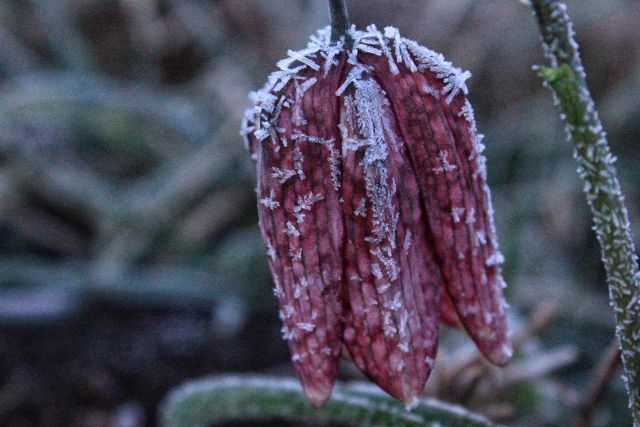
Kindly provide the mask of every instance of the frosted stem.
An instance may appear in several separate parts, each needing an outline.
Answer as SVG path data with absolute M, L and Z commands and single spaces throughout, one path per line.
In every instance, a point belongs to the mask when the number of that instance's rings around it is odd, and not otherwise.
M 346 0 L 328 0 L 331 20 L 331 41 L 335 43 L 344 35 L 346 41 L 349 37 L 348 32 L 350 25 L 346 4 Z
M 566 125 L 568 137 L 574 144 L 574 156 L 578 163 L 578 173 L 584 181 L 584 191 L 593 217 L 594 229 L 601 247 L 602 258 L 607 273 L 610 301 L 616 316 L 616 332 L 620 340 L 622 360 L 625 372 L 625 379 L 635 426 L 640 427 L 640 275 L 627 212 L 614 165 L 615 157 L 611 154 L 604 131 L 586 82 L 586 77 L 574 37 L 573 26 L 567 14 L 566 4 L 556 0 L 532 0 L 531 4 L 539 25 L 546 54 L 552 66 L 538 69 L 547 86 L 553 90 L 555 99 Z

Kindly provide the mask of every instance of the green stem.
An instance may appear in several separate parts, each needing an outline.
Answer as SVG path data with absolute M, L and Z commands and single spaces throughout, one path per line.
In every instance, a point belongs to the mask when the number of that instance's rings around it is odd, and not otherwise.
M 574 145 L 574 156 L 578 163 L 578 173 L 584 181 L 584 191 L 593 216 L 594 229 L 601 247 L 602 258 L 607 273 L 610 301 L 615 313 L 617 326 L 616 331 L 621 343 L 621 353 L 629 399 L 635 426 L 640 427 L 640 280 L 637 257 L 631 234 L 628 215 L 614 165 L 615 157 L 611 154 L 606 137 L 592 98 L 586 83 L 586 76 L 574 37 L 573 26 L 567 13 L 565 3 L 555 0 L 533 0 L 531 4 L 537 18 L 547 56 L 550 60 L 551 67 L 540 67 L 539 72 L 548 87 L 552 89 L 566 127 L 568 136 Z
M 413 411 L 409 412 L 400 404 L 372 386 L 356 383 L 335 386 L 330 402 L 320 409 L 314 409 L 307 402 L 297 380 L 267 376 L 229 375 L 195 381 L 184 385 L 170 394 L 163 406 L 161 414 L 161 425 L 165 427 L 186 427 L 203 426 L 227 420 L 238 419 L 266 420 L 276 418 L 300 421 L 329 422 L 346 423 L 351 425 L 414 427 L 439 424 L 448 426 L 485 427 L 495 425 L 483 417 L 470 413 L 462 408 L 429 399 L 421 399 Z

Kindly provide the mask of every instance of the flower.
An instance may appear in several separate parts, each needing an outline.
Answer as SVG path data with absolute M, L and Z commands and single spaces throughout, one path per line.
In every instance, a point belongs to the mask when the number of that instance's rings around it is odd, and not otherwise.
M 511 358 L 500 264 L 504 259 L 498 250 L 481 136 L 477 131 L 465 81 L 471 74 L 454 67 L 439 54 L 401 36 L 396 28 L 386 27 L 383 34 L 372 24 L 364 32 L 351 27 L 352 48 L 345 48 L 344 39 L 332 44 L 328 27 L 312 37 L 306 49 L 288 52 L 261 90 L 251 94 L 255 106 L 247 111 L 241 132 L 257 169 L 260 228 L 266 245 L 283 323 L 282 332 L 291 349 L 293 362 L 309 402 L 320 407 L 330 396 L 343 343 L 361 371 L 395 398 L 410 403 L 423 389 L 436 357 L 439 319 L 464 328 L 485 357 L 496 365 L 504 365 Z

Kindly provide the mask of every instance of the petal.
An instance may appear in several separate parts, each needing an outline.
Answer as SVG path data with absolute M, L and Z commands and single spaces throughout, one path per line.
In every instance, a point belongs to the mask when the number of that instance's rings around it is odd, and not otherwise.
M 391 395 L 404 402 L 411 402 L 423 389 L 436 355 L 438 328 L 438 308 L 440 275 L 427 237 L 417 180 L 397 131 L 385 94 L 373 78 L 369 78 L 355 78 L 341 97 L 341 122 L 344 172 L 343 185 L 345 237 L 345 273 L 349 306 L 346 315 L 344 341 L 357 366 L 371 379 Z
M 465 91 L 464 81 L 466 74 L 454 69 L 439 55 L 410 41 L 397 38 L 393 43 L 403 43 L 407 51 L 411 53 L 419 71 L 413 72 L 399 63 L 399 72 L 394 74 L 387 58 L 360 54 L 361 61 L 374 69 L 375 76 L 388 95 L 410 158 L 417 169 L 418 180 L 431 233 L 446 289 L 462 323 L 485 357 L 495 364 L 502 365 L 510 361 L 511 351 L 502 292 L 503 282 L 499 266 L 501 256 L 498 251 L 489 192 L 486 183 L 485 160 L 481 153 L 481 144 L 477 135 L 470 105 L 460 91 Z
M 320 406 L 329 398 L 337 372 L 342 336 L 342 308 L 339 296 L 342 287 L 343 267 L 342 253 L 343 237 L 342 214 L 340 204 L 339 176 L 341 169 L 338 145 L 338 107 L 335 95 L 342 65 L 338 64 L 326 76 L 314 70 L 301 70 L 280 91 L 261 94 L 264 107 L 258 112 L 256 120 L 261 122 L 250 136 L 250 147 L 257 151 L 259 214 L 262 233 L 269 252 L 269 262 L 275 284 L 275 291 L 280 303 L 284 337 L 288 340 L 295 368 L 308 398 L 314 406 Z
M 464 325 L 461 322 L 457 314 L 456 309 L 451 299 L 451 298 L 446 290 L 443 290 L 440 294 L 440 302 L 439 306 L 440 312 L 440 320 L 449 325 L 450 326 L 460 329 L 464 329 Z

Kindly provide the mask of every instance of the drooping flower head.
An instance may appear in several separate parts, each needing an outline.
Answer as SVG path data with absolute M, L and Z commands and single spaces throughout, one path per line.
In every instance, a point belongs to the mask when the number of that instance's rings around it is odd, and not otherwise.
M 343 343 L 363 373 L 396 398 L 408 403 L 423 390 L 436 356 L 439 319 L 464 328 L 487 360 L 502 366 L 512 357 L 502 293 L 501 256 L 497 243 L 483 151 L 482 136 L 477 131 L 472 108 L 466 97 L 468 73 L 452 66 L 443 56 L 401 36 L 396 28 L 388 27 L 382 33 L 373 25 L 362 31 L 351 28 L 352 48 L 345 48 L 344 40 L 332 43 L 328 27 L 313 36 L 306 49 L 288 52 L 261 90 L 252 94 L 254 106 L 247 111 L 241 132 L 257 168 L 259 219 L 280 306 L 283 336 L 289 343 L 294 365 L 310 403 L 320 406 L 330 397 Z

